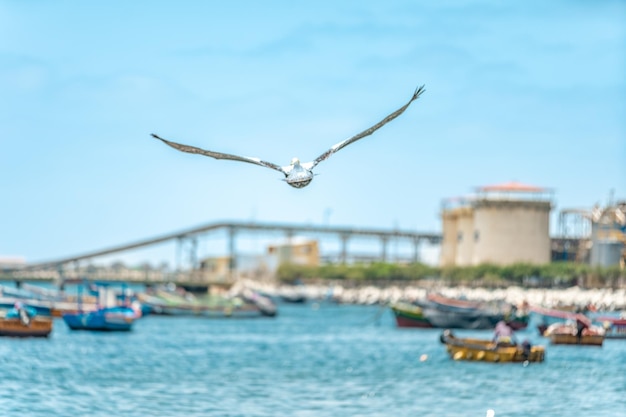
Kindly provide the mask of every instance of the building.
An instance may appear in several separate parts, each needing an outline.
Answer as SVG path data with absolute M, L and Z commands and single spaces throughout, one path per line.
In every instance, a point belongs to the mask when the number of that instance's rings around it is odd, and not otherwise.
M 564 260 L 589 264 L 595 266 L 608 267 L 619 266 L 623 268 L 626 266 L 626 200 L 615 203 L 610 202 L 605 208 L 597 205 L 592 209 L 562 209 L 559 215 L 559 235 L 552 239 L 552 260 L 557 261 Z
M 200 263 L 198 272 L 202 280 L 206 282 L 215 284 L 230 283 L 239 278 L 256 279 L 258 280 L 266 278 L 270 273 L 267 264 L 267 260 L 265 256 L 253 255 L 244 255 L 240 254 L 233 258 L 229 256 L 205 257 Z
M 6 256 L 0 256 L 0 271 L 2 271 L 22 268 L 22 267 L 26 266 L 26 259 L 22 257 Z
M 442 207 L 442 242 L 440 260 L 441 266 L 466 266 L 487 263 L 502 265 L 517 263 L 545 264 L 550 262 L 551 254 L 551 245 L 549 221 L 552 204 L 552 192 L 548 189 L 515 182 L 479 187 L 473 196 L 444 200 Z
M 602 209 L 598 207 L 594 208 L 591 213 L 592 226 L 591 229 L 591 248 L 590 261 L 591 265 L 607 267 L 620 265 L 623 269 L 626 263 L 626 201 L 621 201 L 615 204 L 611 204 Z
M 274 259 L 276 267 L 284 263 L 311 266 L 318 266 L 320 263 L 320 258 L 319 245 L 317 240 L 299 239 L 290 239 L 289 241 L 282 243 L 270 245 L 268 247 L 268 253 L 270 257 Z

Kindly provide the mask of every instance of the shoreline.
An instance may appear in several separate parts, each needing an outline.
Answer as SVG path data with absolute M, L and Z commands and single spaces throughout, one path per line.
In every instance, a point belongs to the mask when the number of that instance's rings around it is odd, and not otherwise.
M 496 301 L 504 301 L 514 305 L 520 305 L 525 302 L 531 305 L 547 308 L 564 307 L 578 307 L 593 306 L 599 311 L 626 311 L 626 289 L 622 288 L 618 289 L 586 289 L 575 286 L 562 289 L 553 289 L 537 288 L 529 289 L 516 286 L 492 289 L 481 287 L 474 288 L 463 286 L 452 287 L 446 286 L 409 285 L 403 286 L 394 285 L 384 286 L 365 285 L 360 287 L 347 287 L 334 282 L 327 285 L 313 284 L 292 285 L 244 280 L 237 285 L 272 296 L 300 294 L 311 300 L 325 300 L 330 299 L 339 303 L 352 304 L 387 304 L 399 301 L 409 301 L 423 299 L 430 293 L 436 293 L 448 297 L 487 302 Z

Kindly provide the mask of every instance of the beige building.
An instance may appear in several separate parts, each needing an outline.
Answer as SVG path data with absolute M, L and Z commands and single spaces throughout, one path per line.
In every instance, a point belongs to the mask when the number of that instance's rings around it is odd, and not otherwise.
M 231 258 L 228 256 L 223 256 L 221 257 L 211 257 L 203 259 L 200 264 L 200 270 L 202 273 L 205 280 L 213 282 L 228 282 L 233 278 L 231 275 Z
M 536 264 L 550 263 L 551 251 L 549 229 L 549 218 L 552 205 L 551 192 L 547 189 L 514 182 L 509 183 L 480 187 L 474 196 L 444 201 L 442 215 L 443 236 L 440 259 L 441 266 L 464 266 L 488 263 L 504 265 L 522 262 Z
M 284 263 L 288 263 L 300 265 L 314 266 L 318 266 L 320 261 L 319 245 L 317 240 L 310 240 L 292 239 L 291 241 L 283 243 L 268 246 L 268 254 L 275 259 L 277 266 Z

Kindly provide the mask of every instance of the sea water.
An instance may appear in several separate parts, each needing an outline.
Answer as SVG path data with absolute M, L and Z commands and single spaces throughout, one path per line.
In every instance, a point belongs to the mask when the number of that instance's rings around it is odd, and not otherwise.
M 541 338 L 534 327 L 518 333 L 518 338 L 547 346 L 546 362 L 537 364 L 499 364 L 452 361 L 439 340 L 441 330 L 398 329 L 388 308 L 377 306 L 340 305 L 310 302 L 302 305 L 280 304 L 277 317 L 250 319 L 208 319 L 189 317 L 147 316 L 137 321 L 130 333 L 70 331 L 61 319 L 56 319 L 51 337 L 44 339 L 0 338 L 0 416 L 11 416 L 399 416 L 485 416 L 492 409 L 496 417 L 509 416 L 626 416 L 626 340 L 606 340 L 603 347 L 571 346 L 550 346 L 548 340 Z M 491 338 L 491 331 L 458 331 L 455 335 Z

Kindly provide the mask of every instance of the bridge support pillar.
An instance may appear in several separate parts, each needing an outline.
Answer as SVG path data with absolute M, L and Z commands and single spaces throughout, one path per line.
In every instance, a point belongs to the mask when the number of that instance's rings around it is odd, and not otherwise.
M 420 261 L 419 256 L 419 249 L 420 239 L 418 238 L 414 238 L 413 241 L 413 263 L 417 263 Z
M 228 229 L 228 245 L 229 267 L 229 278 L 231 281 L 235 279 L 237 269 L 236 250 L 235 246 L 236 238 L 236 234 L 237 230 L 231 225 Z
M 387 262 L 387 254 L 388 238 L 386 237 L 381 237 L 381 260 L 383 263 Z
M 348 234 L 341 234 L 340 238 L 341 240 L 341 245 L 340 262 L 345 265 L 347 262 L 347 249 L 348 241 L 350 237 Z
M 58 284 L 58 288 L 60 292 L 64 292 L 65 288 L 65 278 L 64 269 L 62 264 L 58 264 L 60 265 L 57 265 L 57 270 L 59 277 Z

